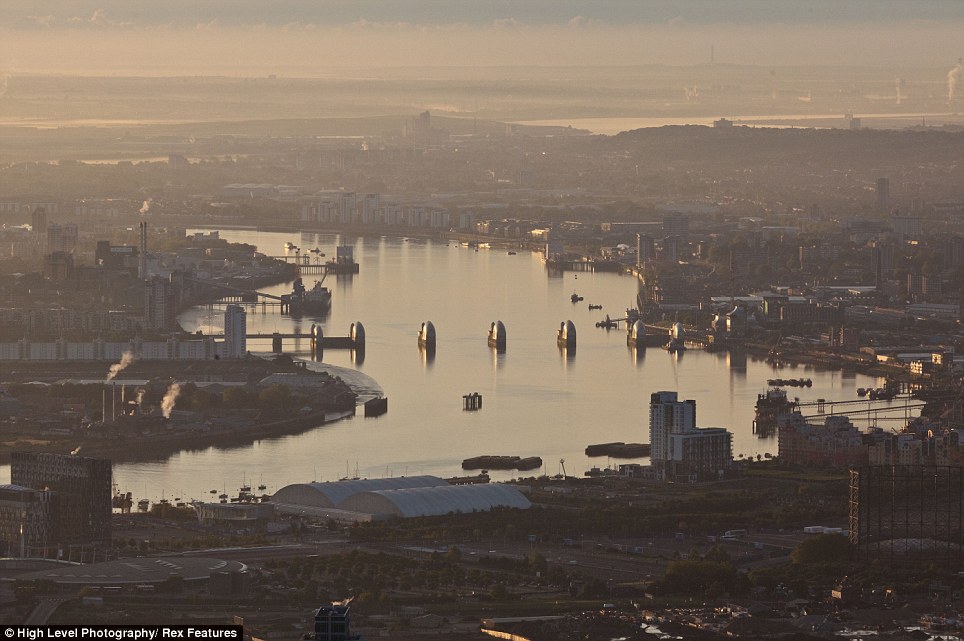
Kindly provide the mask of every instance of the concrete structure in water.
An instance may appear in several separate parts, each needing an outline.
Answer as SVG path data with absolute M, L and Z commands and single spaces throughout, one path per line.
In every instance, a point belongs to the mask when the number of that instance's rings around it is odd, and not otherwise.
M 436 347 L 436 331 L 432 321 L 422 322 L 418 335 L 418 346 L 428 351 L 434 351 Z
M 557 346 L 568 349 L 575 349 L 576 345 L 576 330 L 574 324 L 570 319 L 561 323 L 557 335 Z
M 500 353 L 504 353 L 506 349 L 506 328 L 501 320 L 492 323 L 489 329 L 487 341 L 489 347 L 494 347 Z

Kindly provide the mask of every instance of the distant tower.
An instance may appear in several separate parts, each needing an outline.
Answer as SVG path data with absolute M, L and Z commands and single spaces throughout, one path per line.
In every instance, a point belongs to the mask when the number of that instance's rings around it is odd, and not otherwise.
M 141 221 L 139 224 L 139 255 L 138 278 L 142 280 L 146 279 L 148 277 L 147 270 L 147 222 Z
M 643 267 L 646 263 L 654 261 L 656 257 L 656 251 L 653 237 L 645 234 L 637 234 L 637 267 Z
M 891 200 L 890 193 L 890 182 L 888 178 L 881 177 L 876 180 L 876 206 L 878 211 L 886 211 L 888 208 Z
M 47 232 L 47 213 L 45 208 L 41 207 L 37 207 L 32 213 L 31 222 L 32 233 L 36 235 L 45 236 Z
M 176 328 L 176 304 L 174 288 L 170 280 L 155 276 L 145 282 L 145 326 L 150 329 L 166 331 Z
M 224 356 L 227 358 L 243 358 L 246 354 L 246 311 L 242 306 L 236 305 L 228 305 L 225 310 L 224 317 L 224 323 L 225 345 Z

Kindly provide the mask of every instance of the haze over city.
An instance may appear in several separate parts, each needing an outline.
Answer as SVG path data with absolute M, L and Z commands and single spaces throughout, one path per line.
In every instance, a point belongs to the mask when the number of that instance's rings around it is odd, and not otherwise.
M 358 638 L 553 641 L 889 638 L 894 641 L 964 639 L 964 38 L 962 0 L 495 0 L 71 0 L 0 1 L 0 626 L 7 637 L 194 638 L 347 641 Z

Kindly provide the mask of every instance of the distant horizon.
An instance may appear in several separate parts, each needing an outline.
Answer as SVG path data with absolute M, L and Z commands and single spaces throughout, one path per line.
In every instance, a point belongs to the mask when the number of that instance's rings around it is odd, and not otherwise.
M 184 71 L 154 74 L 147 67 L 140 73 L 81 70 L 71 71 L 43 70 L 16 70 L 1 72 L 7 77 L 49 77 L 134 78 L 185 78 L 189 79 L 226 78 L 306 80 L 327 79 L 340 72 L 361 70 L 394 72 L 401 71 L 411 73 L 423 70 L 437 71 L 452 70 L 508 70 L 521 71 L 526 69 L 543 70 L 602 70 L 606 69 L 621 70 L 661 68 L 671 70 L 706 68 L 754 69 L 823 70 L 854 71 L 859 70 L 893 71 L 892 65 L 882 64 L 842 64 L 824 63 L 802 64 L 773 64 L 714 62 L 694 62 L 677 64 L 665 63 L 613 64 L 543 64 L 533 63 L 477 65 L 465 64 L 450 64 L 390 65 L 376 64 L 332 67 L 325 71 L 318 71 L 313 74 L 293 72 L 287 73 L 250 73 L 243 75 L 224 72 L 191 73 Z M 934 62 L 907 66 L 901 71 L 918 70 L 944 70 L 948 67 L 946 63 Z

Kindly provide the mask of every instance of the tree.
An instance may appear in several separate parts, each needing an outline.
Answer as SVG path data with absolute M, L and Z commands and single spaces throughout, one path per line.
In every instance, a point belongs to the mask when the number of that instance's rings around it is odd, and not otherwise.
M 232 408 L 237 408 L 252 407 L 254 404 L 252 394 L 247 390 L 242 387 L 228 387 L 223 393 L 222 398 L 222 402 L 225 407 Z
M 490 590 L 490 596 L 493 600 L 498 601 L 504 601 L 508 600 L 509 596 L 508 590 L 504 584 L 500 583 L 496 583 Z
M 849 560 L 852 550 L 849 540 L 841 534 L 820 534 L 806 539 L 796 546 L 791 554 L 792 563 L 804 565 L 833 564 Z
M 275 384 L 261 391 L 258 398 L 259 405 L 263 409 L 281 409 L 287 406 L 291 394 L 290 389 L 286 386 Z

